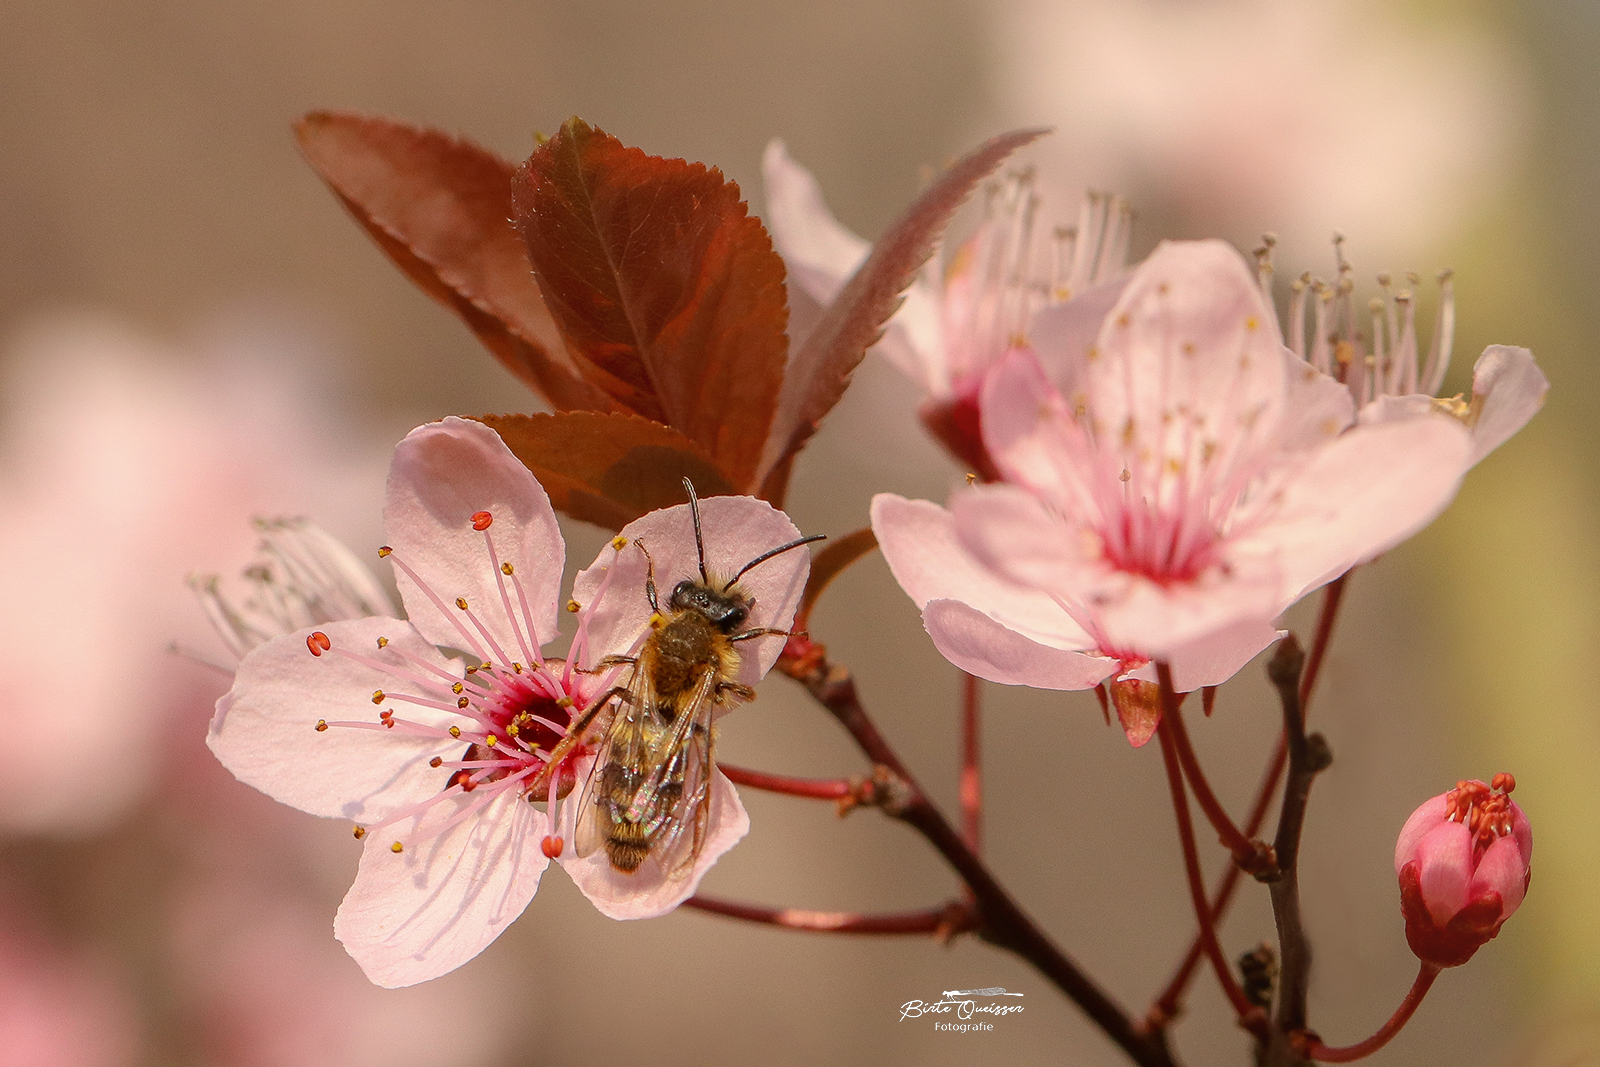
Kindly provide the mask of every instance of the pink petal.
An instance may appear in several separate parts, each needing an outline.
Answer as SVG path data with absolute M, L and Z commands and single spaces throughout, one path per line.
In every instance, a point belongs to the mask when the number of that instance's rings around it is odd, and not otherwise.
M 1418 843 L 1415 858 L 1419 865 L 1419 883 L 1430 915 L 1437 925 L 1444 926 L 1466 904 L 1472 871 L 1472 847 L 1470 831 L 1461 823 L 1446 821 L 1435 826 Z
M 1265 648 L 1288 633 L 1267 621 L 1246 619 L 1175 649 L 1168 657 L 1174 688 L 1179 692 L 1190 692 L 1204 687 L 1219 685 L 1230 678 Z
M 951 504 L 955 533 L 961 544 L 982 566 L 1019 585 L 1048 593 L 1071 591 L 1080 595 L 1092 593 L 1097 586 L 1115 581 L 1115 576 L 1098 557 L 1098 544 L 1064 521 L 1033 494 L 1012 484 L 971 486 L 952 495 Z
M 630 542 L 620 553 L 608 545 L 602 548 L 594 564 L 578 574 L 572 596 L 588 610 L 589 663 L 609 654 L 629 654 L 646 633 L 652 610 L 645 594 L 647 563 L 641 543 L 653 559 L 658 603 L 665 612 L 674 586 L 682 580 L 700 578 L 691 513 L 687 504 L 654 511 L 623 528 L 620 535 Z M 755 557 L 802 536 L 785 514 L 752 497 L 716 497 L 700 500 L 708 572 L 720 585 Z M 810 552 L 804 545 L 765 561 L 740 578 L 739 585 L 755 600 L 745 628 L 787 628 L 792 622 L 809 572 Z M 754 686 L 776 661 L 784 646 L 783 638 L 765 637 L 740 643 L 742 658 L 738 679 Z M 603 599 L 593 603 L 608 567 L 615 570 Z
M 1175 659 L 1186 648 L 1201 647 L 1200 677 L 1214 676 L 1245 652 L 1236 642 L 1259 638 L 1270 644 L 1266 635 L 1270 627 L 1263 621 L 1281 612 L 1281 577 L 1273 570 L 1239 568 L 1229 575 L 1214 567 L 1190 581 L 1162 585 L 1144 577 L 1118 572 L 1094 589 L 1096 620 L 1106 647 L 1133 652 L 1150 659 Z M 1211 640 L 1217 640 L 1220 658 L 1208 663 L 1205 649 Z M 1242 636 L 1217 634 L 1243 625 Z
M 1206 468 L 1218 474 L 1250 466 L 1263 451 L 1277 446 L 1286 393 L 1284 350 L 1276 335 L 1274 312 L 1263 303 L 1256 280 L 1239 253 L 1223 241 L 1163 242 L 1134 272 L 1104 323 L 1085 380 L 1086 418 L 1104 456 L 1132 473 L 1132 485 L 1155 486 L 1160 497 L 1176 491 L 1179 480 L 1161 473 L 1173 460 L 1196 472 Z
M 1416 848 L 1425 836 L 1445 821 L 1449 809 L 1447 793 L 1432 797 L 1417 808 L 1408 819 L 1399 834 L 1395 854 L 1395 868 L 1397 876 L 1407 863 L 1417 859 Z
M 1028 328 L 1028 341 L 1050 379 L 1062 396 L 1070 398 L 1082 385 L 1090 351 L 1095 345 L 1106 316 L 1119 299 L 1127 284 L 1127 277 L 1123 277 L 1092 286 L 1068 300 L 1049 305 L 1035 314 Z
M 1027 488 L 1047 500 L 1070 522 L 1094 522 L 1101 517 L 1096 492 L 1099 468 L 1105 464 L 1072 413 L 1087 403 L 1086 394 L 1077 393 L 1066 401 L 1058 394 L 1037 354 L 1021 348 L 1008 352 L 987 374 L 980 396 L 981 423 L 985 447 L 1007 482 Z
M 1350 390 L 1346 385 L 1323 373 L 1287 349 L 1281 349 L 1286 368 L 1287 399 L 1282 430 L 1282 448 L 1293 451 L 1303 451 L 1319 447 L 1329 442 L 1353 423 L 1356 416 Z
M 409 845 L 398 855 L 391 850 L 392 842 L 425 836 L 480 798 L 474 794 L 459 794 L 430 807 L 421 817 L 369 833 L 356 877 L 336 916 L 335 934 L 373 983 L 390 988 L 408 986 L 443 975 L 475 957 L 521 914 L 534 895 L 548 861 L 539 847 L 547 826 L 544 814 L 523 800 L 519 789 L 512 785 L 480 810 L 434 838 Z
M 749 832 L 749 818 L 732 783 L 718 770 L 713 770 L 708 831 L 700 853 L 692 867 L 675 878 L 669 876 L 654 855 L 632 874 L 616 871 L 603 848 L 581 858 L 569 847 L 559 861 L 581 891 L 603 915 L 620 920 L 654 918 L 672 910 L 694 893 L 709 868 Z M 572 818 L 567 818 L 566 840 L 573 841 Z M 576 804 L 567 809 L 576 814 Z
M 1371 559 L 1418 531 L 1435 517 L 1453 497 L 1465 468 L 1470 439 L 1462 424 L 1447 416 L 1437 416 L 1358 426 L 1343 435 L 1238 511 L 1227 555 L 1237 569 L 1281 568 L 1285 577 L 1285 605 L 1359 563 Z
M 769 143 L 763 156 L 763 178 L 767 204 L 764 220 L 789 273 L 809 297 L 823 306 L 831 303 L 868 254 L 871 245 L 839 223 L 828 208 L 814 176 L 790 157 L 781 139 Z M 941 372 L 943 347 L 938 296 L 920 279 L 907 290 L 904 302 L 875 348 L 927 393 L 948 392 L 947 374 Z M 791 337 L 797 341 L 805 335 L 791 328 Z
M 1531 862 L 1531 856 L 1533 845 L 1533 839 L 1531 824 L 1522 808 L 1515 801 L 1511 801 L 1510 806 L 1512 818 L 1512 835 L 1517 842 L 1524 862 Z
M 1473 384 L 1474 399 L 1482 397 L 1482 407 L 1473 430 L 1472 448 L 1469 464 L 1474 465 L 1524 426 L 1542 406 L 1550 385 L 1528 349 L 1499 345 L 1490 345 L 1475 364 Z
M 941 654 L 954 665 L 973 675 L 993 682 L 1055 690 L 1078 690 L 1090 688 L 1116 671 L 1120 663 L 1090 650 L 1069 650 L 1037 642 L 999 623 L 977 609 L 956 600 L 932 600 L 923 611 L 924 626 Z
M 511 660 L 529 662 L 535 650 L 517 637 L 518 627 L 526 634 L 521 603 L 511 582 L 490 560 L 485 534 L 492 538 L 499 562 L 512 564 L 526 594 L 539 642 L 553 638 L 566 549 L 549 499 L 533 475 L 516 459 L 494 431 L 473 420 L 451 417 L 416 428 L 396 448 L 389 478 L 384 517 L 390 543 L 397 557 L 416 571 L 446 606 L 444 612 L 398 567 L 394 575 L 409 617 L 424 636 L 442 647 L 473 649 L 457 627 L 461 623 L 481 646 L 482 638 L 453 603 L 461 596 Z M 484 533 L 474 529 L 473 516 L 481 511 L 492 515 L 492 524 Z M 509 621 L 504 604 L 508 598 L 516 624 Z
M 1489 891 L 1497 892 L 1502 900 L 1502 917 L 1507 917 L 1517 909 L 1523 900 L 1527 886 L 1529 865 L 1514 837 L 1506 835 L 1493 842 L 1480 859 L 1468 888 L 1468 899 L 1477 899 Z
M 957 538 L 953 514 L 928 501 L 913 501 L 891 494 L 878 494 L 872 501 L 870 518 L 881 549 L 898 583 L 920 609 L 933 599 L 958 600 L 995 619 L 1004 626 L 1055 648 L 1082 650 L 1093 648 L 1094 640 L 1047 594 L 1015 584 L 978 563 Z
M 235 777 L 280 801 L 316 815 L 369 822 L 438 793 L 448 774 L 427 766 L 435 754 L 454 759 L 464 742 L 408 735 L 401 729 L 314 728 L 319 720 L 377 723 L 378 710 L 369 699 L 375 690 L 417 693 L 419 687 L 330 651 L 314 658 L 307 648 L 307 628 L 275 639 L 252 650 L 239 665 L 232 690 L 218 701 L 206 743 Z M 320 628 L 335 647 L 394 662 L 396 652 L 405 652 L 458 676 L 462 665 L 447 660 L 406 622 L 378 617 L 323 624 Z M 397 718 L 442 728 L 459 719 L 453 713 L 388 701 Z M 381 635 L 389 640 L 387 655 L 381 656 L 375 643 Z

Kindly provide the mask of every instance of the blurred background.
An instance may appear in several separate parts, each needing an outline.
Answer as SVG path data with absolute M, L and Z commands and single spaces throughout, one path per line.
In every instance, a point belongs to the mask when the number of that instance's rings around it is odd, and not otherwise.
M 1330 232 L 1342 231 L 1363 288 L 1381 271 L 1456 269 L 1459 326 L 1450 394 L 1487 342 L 1531 346 L 1554 385 L 1544 413 L 1478 468 L 1441 521 L 1355 578 L 1315 713 L 1337 756 L 1314 794 L 1303 859 L 1306 907 L 1317 950 L 1312 1022 L 1331 1044 L 1358 1040 L 1385 1019 L 1412 979 L 1391 863 L 1395 832 L 1415 804 L 1465 778 L 1513 770 L 1539 839 L 1529 903 L 1467 968 L 1444 975 L 1412 1024 L 1374 1063 L 1600 1064 L 1600 841 L 1591 811 L 1600 763 L 1599 449 L 1580 400 L 1594 386 L 1600 158 L 1600 7 L 1579 1 L 1181 0 L 812 0 L 808 4 L 309 0 L 8 1 L 0 44 L 0 718 L 0 1064 L 33 1067 L 564 1064 L 582 1062 L 832 1064 L 1121 1063 L 1117 1051 L 1024 965 L 975 941 L 861 940 L 784 932 L 688 912 L 637 925 L 605 921 L 554 872 L 520 922 L 477 960 L 441 980 L 403 991 L 372 988 L 333 938 L 330 923 L 359 855 L 349 831 L 277 805 L 234 781 L 203 747 L 205 723 L 227 673 L 165 651 L 173 640 L 227 664 L 184 583 L 191 571 L 235 574 L 252 559 L 251 516 L 310 515 L 364 554 L 376 547 L 387 450 L 415 424 L 449 413 L 532 410 L 533 397 L 382 257 L 297 156 L 288 123 L 311 107 L 362 109 L 461 132 L 513 159 L 574 112 L 650 152 L 718 164 L 761 209 L 759 154 L 774 135 L 815 172 L 841 220 L 873 237 L 917 191 L 923 171 L 1000 129 L 1044 122 L 1057 133 L 1033 153 L 1049 216 L 1069 217 L 1084 186 L 1119 189 L 1137 204 L 1136 253 L 1165 237 L 1225 236 L 1246 249 L 1277 232 L 1281 279 L 1331 268 Z M 1002 881 L 1113 994 L 1141 1013 L 1180 957 L 1193 929 L 1158 755 L 1104 727 L 1092 696 L 986 689 L 987 853 Z M 954 880 L 913 834 L 879 816 L 746 791 L 754 832 L 706 880 L 714 895 L 806 908 L 908 909 L 947 900 Z M 851 571 L 819 609 L 811 631 L 853 668 L 884 730 L 948 810 L 955 810 L 957 674 L 930 648 L 913 608 L 875 557 Z M 802 530 L 839 534 L 863 525 L 874 491 L 942 499 L 960 474 L 920 433 L 912 386 L 872 357 L 798 469 L 791 510 Z M 864 767 L 837 727 L 779 678 L 721 734 L 729 761 L 795 774 L 852 775 Z M 1215 718 L 1192 725 L 1225 802 L 1244 809 L 1277 728 L 1258 664 L 1224 688 Z M 900 1003 L 988 985 L 1025 993 L 1027 1010 L 978 1036 L 898 1019 Z M 1248 1045 L 1203 977 L 1174 1036 L 1187 1063 L 1245 1063 Z M 1247 885 L 1223 933 L 1231 956 L 1271 933 L 1264 890 Z M 570 565 L 590 560 L 605 535 L 569 523 Z

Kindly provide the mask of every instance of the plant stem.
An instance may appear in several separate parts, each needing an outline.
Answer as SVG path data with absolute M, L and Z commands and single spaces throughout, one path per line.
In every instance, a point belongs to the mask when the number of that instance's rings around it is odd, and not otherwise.
M 771 774 L 730 765 L 720 762 L 716 765 L 728 779 L 736 784 L 782 794 L 813 799 L 840 800 L 854 796 L 857 790 L 855 785 L 847 779 L 813 779 Z
M 1162 704 L 1162 722 L 1170 724 L 1169 731 L 1179 762 L 1200 807 L 1237 864 L 1250 870 L 1260 869 L 1270 864 L 1270 857 L 1235 825 L 1211 789 L 1192 747 L 1182 716 L 1181 703 L 1174 689 L 1168 664 L 1159 662 L 1157 668 Z
M 1298 1042 L 1302 1054 L 1307 1058 L 1321 1062 L 1338 1063 L 1351 1062 L 1365 1057 L 1380 1049 L 1402 1029 L 1418 1007 L 1439 973 L 1440 969 L 1424 962 L 1412 986 L 1395 1012 L 1374 1035 L 1354 1045 L 1335 1048 L 1328 1047 L 1313 1035 L 1302 1033 Z
M 963 672 L 962 731 L 962 761 L 959 792 L 963 815 L 963 836 L 969 848 L 976 854 L 981 855 L 982 806 L 982 786 L 980 770 L 981 716 L 979 679 Z
M 971 928 L 973 922 L 969 906 L 959 901 L 939 907 L 907 912 L 881 913 L 830 912 L 788 908 L 777 908 L 696 895 L 684 901 L 684 905 L 699 910 L 745 921 L 806 931 L 851 934 L 935 934 L 947 937 Z
M 1249 1003 L 1221 951 L 1206 897 L 1180 761 L 1177 753 L 1170 716 L 1163 714 L 1157 733 L 1161 746 L 1175 813 L 1187 880 L 1205 954 L 1211 960 L 1216 977 L 1241 1023 L 1256 1032 L 1262 1032 L 1264 1021 L 1260 1010 Z
M 846 668 L 830 664 L 821 645 L 792 639 L 780 666 L 839 721 L 870 761 L 889 770 L 896 783 L 880 806 L 921 833 L 963 880 L 972 896 L 978 934 L 1028 961 L 1064 993 L 1140 1067 L 1172 1067 L 1175 1063 L 1162 1035 L 1149 1033 L 1136 1025 L 1127 1013 L 1033 922 L 933 804 L 877 728 L 860 701 L 852 676 Z

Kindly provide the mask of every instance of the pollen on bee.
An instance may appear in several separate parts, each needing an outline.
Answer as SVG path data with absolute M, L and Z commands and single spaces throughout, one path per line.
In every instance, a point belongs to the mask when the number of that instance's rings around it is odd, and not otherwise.
M 660 630 L 665 626 L 667 621 L 664 616 L 658 612 L 652 614 L 649 620 L 649 626 L 655 630 Z
M 616 551 L 620 551 L 628 546 L 629 540 L 625 537 L 618 535 L 611 541 L 611 545 Z
M 451 687 L 453 693 L 460 695 L 462 693 L 464 688 L 464 683 L 457 681 Z
M 367 830 L 358 824 L 353 827 L 353 835 L 358 841 L 366 836 Z
M 376 641 L 377 646 L 380 650 L 388 646 L 389 640 L 387 637 L 379 636 Z
M 457 608 L 464 611 L 468 609 L 468 603 L 465 597 L 457 597 L 455 603 Z
M 566 610 L 570 613 L 578 613 L 581 609 L 581 604 L 575 599 L 569 599 L 566 605 Z
M 508 562 L 501 563 L 501 570 L 504 575 L 511 576 L 514 572 L 514 567 L 512 563 Z
M 458 738 L 462 735 L 459 726 L 453 725 L 450 726 L 448 731 L 453 738 Z
M 318 732 L 325 732 L 329 727 L 326 721 L 327 720 L 319 719 L 314 729 Z
M 457 704 L 458 708 L 466 708 L 469 704 L 469 699 L 463 695 L 458 699 Z
M 388 546 L 381 546 L 378 550 L 378 554 L 379 558 L 385 558 L 392 553 L 392 547 Z
M 374 691 L 371 699 L 374 704 L 381 704 L 385 697 L 385 693 L 380 689 Z
M 320 631 L 315 631 L 306 638 L 307 647 L 314 657 L 320 657 L 323 652 L 331 649 L 331 642 L 327 635 Z
M 493 517 L 491 513 L 487 511 L 480 511 L 475 513 L 471 516 L 471 520 L 474 530 L 481 532 L 489 528 L 493 521 Z
M 403 844 L 399 841 L 394 841 L 390 847 L 392 852 L 398 854 L 403 852 Z

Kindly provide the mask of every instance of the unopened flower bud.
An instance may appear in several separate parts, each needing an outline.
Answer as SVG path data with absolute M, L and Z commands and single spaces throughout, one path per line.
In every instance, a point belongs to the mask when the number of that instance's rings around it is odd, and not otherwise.
M 1420 960 L 1438 967 L 1464 965 L 1482 944 L 1496 936 L 1502 923 L 1520 906 L 1529 883 L 1532 840 L 1531 827 L 1522 809 L 1509 798 L 1516 781 L 1508 774 L 1495 775 L 1492 786 L 1476 780 L 1460 782 L 1453 790 L 1430 799 L 1417 808 L 1400 832 L 1395 857 L 1408 943 Z

